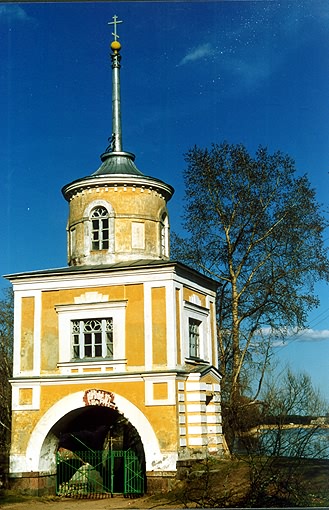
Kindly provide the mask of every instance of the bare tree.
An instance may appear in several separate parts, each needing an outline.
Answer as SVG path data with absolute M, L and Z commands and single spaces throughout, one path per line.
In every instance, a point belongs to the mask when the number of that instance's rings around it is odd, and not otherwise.
M 0 300 L 0 452 L 7 453 L 9 449 L 10 441 L 11 413 L 11 387 L 9 381 L 12 374 L 13 346 L 13 290 L 8 288 L 3 291 L 3 296 Z
M 321 206 L 316 201 L 315 193 L 306 176 L 296 176 L 294 162 L 290 157 L 279 152 L 270 155 L 266 148 L 260 147 L 253 158 L 244 146 L 222 143 L 209 149 L 193 148 L 186 155 L 187 167 L 184 174 L 186 189 L 186 204 L 184 218 L 184 226 L 188 234 L 185 239 L 173 235 L 172 250 L 174 256 L 220 282 L 218 297 L 218 329 L 220 369 L 223 375 L 223 402 L 224 430 L 229 443 L 233 438 L 243 394 L 251 374 L 257 375 L 257 389 L 247 405 L 257 400 L 271 355 L 271 343 L 274 336 L 285 334 L 289 328 L 304 328 L 306 323 L 308 312 L 319 303 L 314 291 L 314 283 L 321 279 L 328 281 L 329 271 L 329 261 L 323 239 L 323 233 L 327 225 Z
M 243 447 L 242 456 L 249 465 L 250 481 L 250 488 L 246 498 L 250 506 L 261 506 L 276 503 L 279 507 L 282 501 L 294 506 L 310 505 L 310 494 L 314 493 L 314 489 L 311 485 L 307 471 L 314 470 L 317 461 L 320 465 L 322 459 L 327 459 L 329 451 L 328 429 L 322 427 L 316 418 L 325 416 L 328 410 L 328 404 L 318 390 L 314 388 L 310 376 L 305 373 L 295 373 L 289 368 L 281 378 L 273 378 L 266 382 L 261 400 L 262 412 L 259 416 L 259 426 L 254 428 L 251 435 L 245 434 L 240 439 L 240 448 Z

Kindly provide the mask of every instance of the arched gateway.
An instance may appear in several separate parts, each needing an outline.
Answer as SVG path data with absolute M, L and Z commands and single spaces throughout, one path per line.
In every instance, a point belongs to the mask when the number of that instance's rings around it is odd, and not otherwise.
M 116 39 L 111 43 L 113 124 L 111 144 L 101 156 L 101 164 L 96 171 L 64 186 L 62 192 L 69 205 L 67 232 L 68 267 L 8 275 L 15 294 L 14 355 L 12 386 L 12 440 L 10 458 L 10 477 L 14 490 L 40 494 L 54 492 L 57 464 L 56 451 L 77 452 L 77 442 L 88 449 L 105 448 L 109 441 L 120 443 L 123 451 L 134 450 L 145 471 L 149 489 L 164 488 L 167 481 L 175 475 L 178 461 L 223 452 L 220 399 L 221 376 L 218 371 L 215 306 L 217 283 L 191 268 L 170 259 L 168 202 L 174 193 L 173 188 L 161 180 L 144 175 L 134 164 L 135 155 L 122 150 L 120 99 L 120 43 Z M 129 445 L 133 437 L 139 445 Z
M 65 435 L 87 431 L 95 434 L 100 427 L 104 427 L 103 436 L 103 441 L 98 445 L 98 449 L 102 449 L 107 433 L 117 422 L 119 416 L 126 419 L 129 424 L 136 429 L 145 457 L 146 469 L 152 471 L 152 464 L 161 462 L 162 458 L 157 438 L 152 427 L 141 411 L 124 397 L 118 395 L 114 395 L 113 405 L 108 405 L 100 401 L 86 405 L 85 400 L 86 392 L 80 391 L 69 395 L 56 402 L 43 416 L 35 427 L 30 437 L 26 451 L 26 471 L 56 473 L 56 453 L 59 448 L 68 446 L 69 442 L 64 443 Z M 110 394 L 97 389 L 98 394 L 106 396 Z M 82 445 L 75 445 L 75 449 L 83 450 Z M 82 442 L 86 442 L 88 447 L 88 440 L 84 439 L 82 434 Z M 90 414 L 90 410 L 96 412 Z M 101 431 L 99 436 L 101 440 Z
M 161 464 L 163 460 L 156 435 L 152 427 L 141 411 L 124 397 L 97 388 L 84 391 L 75 392 L 61 399 L 48 410 L 36 425 L 30 437 L 26 452 L 26 466 L 24 471 L 39 472 L 50 475 L 57 475 L 57 490 L 62 481 L 59 473 L 62 459 L 64 459 L 64 468 L 69 465 L 67 459 L 77 458 L 76 452 L 88 452 L 88 461 L 93 457 L 92 453 L 112 449 L 118 458 L 118 452 L 134 452 L 144 479 L 147 471 L 152 471 L 152 464 Z M 112 483 L 115 492 L 124 492 L 122 481 L 123 476 L 121 472 L 116 469 Z M 104 488 L 99 486 L 97 490 Z M 77 467 L 82 465 L 78 462 Z

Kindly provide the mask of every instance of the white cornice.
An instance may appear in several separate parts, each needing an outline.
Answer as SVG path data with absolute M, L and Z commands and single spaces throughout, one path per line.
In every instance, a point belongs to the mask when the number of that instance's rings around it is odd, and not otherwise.
M 167 201 L 169 201 L 173 194 L 173 188 L 169 185 L 157 179 L 130 175 L 126 174 L 116 174 L 112 175 L 108 175 L 86 178 L 75 181 L 65 186 L 63 189 L 64 197 L 68 200 L 77 193 L 83 190 L 89 189 L 106 187 L 114 188 L 118 186 L 125 186 L 123 187 L 131 186 L 135 188 L 138 188 L 150 190 L 154 190 L 162 194 Z
M 33 376 L 29 377 L 17 377 L 13 378 L 9 381 L 13 387 L 24 387 L 31 384 L 43 386 L 53 385 L 86 384 L 97 384 L 101 382 L 106 382 L 110 383 L 115 382 L 143 382 L 149 377 L 157 379 L 159 378 L 181 378 L 182 375 L 188 377 L 190 373 L 182 370 L 178 371 L 174 370 L 172 371 L 153 371 L 149 373 L 143 372 L 136 373 L 136 372 L 131 373 L 127 372 L 121 373 L 101 373 L 98 375 L 85 373 L 76 375 L 65 376 L 61 375 L 48 377 L 37 377 Z
M 192 289 L 208 294 L 214 297 L 216 294 L 215 289 L 216 283 L 205 276 L 183 265 L 172 262 L 159 262 L 159 264 L 141 265 L 133 265 L 126 267 L 107 267 L 83 268 L 76 270 L 68 270 L 61 268 L 52 270 L 38 271 L 31 273 L 22 273 L 5 276 L 13 285 L 15 291 L 29 292 L 39 290 L 57 290 L 77 288 L 83 287 L 87 289 L 91 287 L 99 287 L 111 285 L 134 284 L 138 284 L 148 282 L 161 282 L 174 281 Z

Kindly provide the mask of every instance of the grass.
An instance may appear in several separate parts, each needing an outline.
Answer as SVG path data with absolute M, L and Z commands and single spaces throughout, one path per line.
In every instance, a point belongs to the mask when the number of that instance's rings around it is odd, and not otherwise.
M 256 507 L 260 508 L 281 507 L 329 507 L 329 461 L 323 460 L 279 458 L 254 458 L 223 460 L 217 460 L 209 458 L 194 465 L 190 470 L 185 480 L 177 481 L 171 495 L 171 499 L 175 497 L 177 502 L 181 502 L 185 506 L 195 506 L 201 508 L 231 508 Z

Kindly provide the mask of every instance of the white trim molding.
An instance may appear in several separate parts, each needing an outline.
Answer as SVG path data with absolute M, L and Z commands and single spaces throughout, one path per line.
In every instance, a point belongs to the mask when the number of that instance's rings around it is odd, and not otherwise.
M 71 321 L 76 320 L 107 318 L 113 318 L 113 360 L 108 360 L 112 362 L 117 359 L 122 361 L 125 357 L 125 319 L 127 300 L 119 301 L 105 301 L 92 303 L 81 302 L 72 304 L 58 305 L 54 307 L 58 315 L 59 347 L 59 366 L 64 363 L 74 364 L 72 356 Z M 92 363 L 94 359 L 90 358 L 82 361 Z
M 184 356 L 186 360 L 194 361 L 201 360 L 209 362 L 210 358 L 209 348 L 210 342 L 210 326 L 209 322 L 210 310 L 195 303 L 188 301 L 183 301 L 183 314 Z M 198 358 L 191 358 L 190 354 L 189 337 L 189 318 L 199 322 L 199 354 Z

